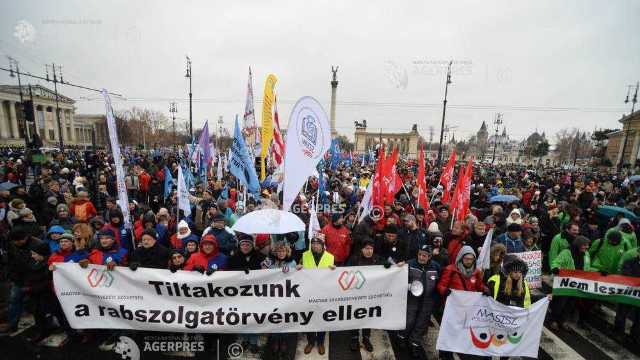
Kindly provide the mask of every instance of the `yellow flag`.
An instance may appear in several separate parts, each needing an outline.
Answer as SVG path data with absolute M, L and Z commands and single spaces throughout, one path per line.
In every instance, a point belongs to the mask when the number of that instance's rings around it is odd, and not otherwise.
M 267 152 L 272 140 L 273 135 L 272 107 L 274 100 L 274 88 L 278 78 L 274 74 L 269 74 L 265 83 L 263 101 L 261 131 L 261 172 L 260 181 L 264 180 L 266 176 L 266 158 Z

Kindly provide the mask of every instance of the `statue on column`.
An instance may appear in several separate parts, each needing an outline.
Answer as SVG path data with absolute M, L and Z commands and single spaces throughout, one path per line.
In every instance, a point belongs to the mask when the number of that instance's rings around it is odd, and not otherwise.
M 332 81 L 337 81 L 337 73 L 339 66 L 332 66 L 331 68 L 332 74 L 333 72 Z

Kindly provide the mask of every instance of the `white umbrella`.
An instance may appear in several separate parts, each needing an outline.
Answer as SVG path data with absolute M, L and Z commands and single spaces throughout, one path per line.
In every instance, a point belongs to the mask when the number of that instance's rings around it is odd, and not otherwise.
M 292 213 L 275 209 L 263 209 L 251 212 L 239 218 L 232 227 L 233 231 L 249 234 L 256 234 L 260 233 L 273 234 L 282 234 L 291 232 L 304 231 L 306 226 L 302 220 Z

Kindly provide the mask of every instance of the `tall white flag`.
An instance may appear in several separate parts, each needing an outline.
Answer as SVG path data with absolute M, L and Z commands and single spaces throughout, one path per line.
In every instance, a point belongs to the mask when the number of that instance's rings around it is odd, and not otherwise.
M 183 210 L 184 216 L 186 217 L 190 216 L 191 212 L 191 208 L 189 200 L 189 193 L 187 188 L 185 184 L 182 168 L 180 165 L 178 168 L 178 184 L 177 188 L 178 194 L 178 209 Z
M 360 208 L 362 208 L 362 212 L 358 218 L 358 222 L 362 221 L 371 211 L 373 207 L 372 198 L 372 187 L 374 182 L 375 176 L 374 177 L 369 183 L 366 190 L 362 200 L 360 204 Z
M 321 229 L 317 215 L 316 208 L 316 203 L 312 197 L 311 201 L 311 205 L 309 208 L 309 213 L 310 215 L 308 229 L 308 238 L 310 242 L 311 240 L 315 234 L 316 233 L 320 232 Z
M 124 172 L 120 148 L 119 142 L 117 136 L 117 131 L 113 114 L 110 98 L 106 89 L 102 89 L 102 94 L 104 98 L 106 111 L 107 123 L 112 153 L 116 170 L 118 197 L 118 204 L 123 214 L 125 228 L 130 229 L 132 228 L 131 224 L 129 207 L 128 206 L 128 197 L 124 179 Z
M 494 229 L 495 228 L 491 228 L 486 235 L 485 240 L 481 249 L 477 260 L 476 267 L 482 269 L 490 269 L 490 250 Z
M 306 96 L 299 99 L 292 109 L 288 126 L 285 149 L 285 176 L 283 188 L 283 210 L 288 211 L 295 200 L 302 186 L 315 169 L 317 165 L 331 145 L 330 127 L 327 115 L 318 101 L 311 97 Z
M 216 176 L 217 180 L 222 180 L 223 174 L 223 155 L 222 153 L 218 155 L 218 160 L 217 171 Z

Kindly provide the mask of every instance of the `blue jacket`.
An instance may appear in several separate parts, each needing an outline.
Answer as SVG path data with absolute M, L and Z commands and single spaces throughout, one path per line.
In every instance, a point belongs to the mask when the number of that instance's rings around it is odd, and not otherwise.
M 520 237 L 513 239 L 508 236 L 508 233 L 503 233 L 498 237 L 496 241 L 506 246 L 507 250 L 507 253 L 517 253 L 526 252 L 524 245 Z

